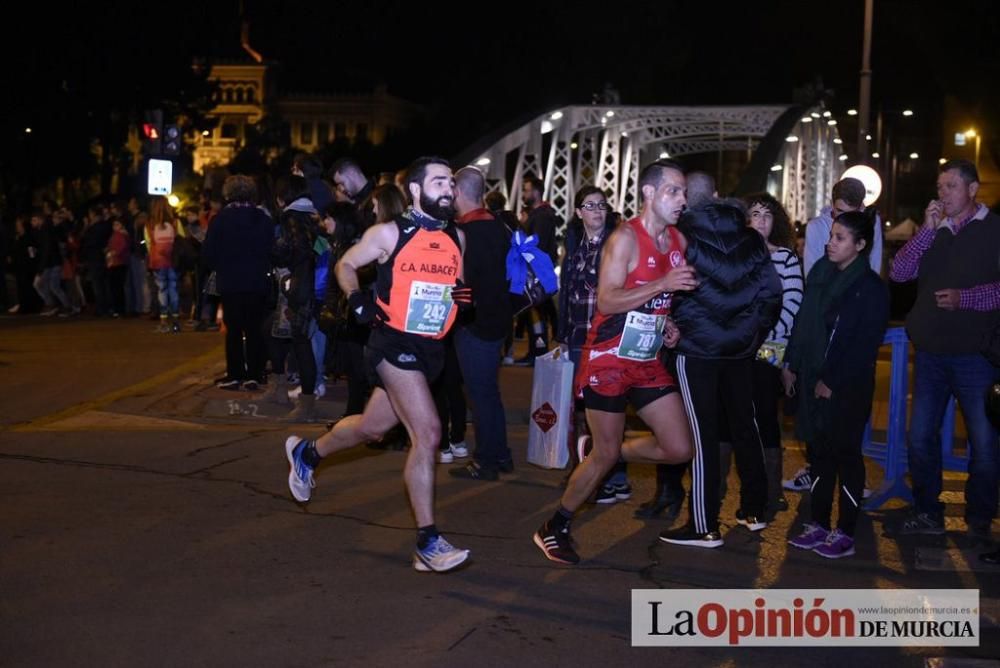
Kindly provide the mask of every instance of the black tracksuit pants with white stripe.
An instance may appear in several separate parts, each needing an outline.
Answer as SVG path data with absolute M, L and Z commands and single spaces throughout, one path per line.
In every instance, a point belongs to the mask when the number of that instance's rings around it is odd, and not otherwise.
M 719 405 L 723 404 L 729 426 L 733 452 L 740 480 L 740 508 L 747 515 L 763 517 L 766 504 L 766 473 L 761 438 L 755 421 L 752 384 L 752 359 L 701 359 L 678 354 L 675 360 L 675 372 L 691 427 L 695 450 L 692 462 L 692 484 L 689 507 L 691 523 L 697 533 L 717 531 L 719 527 L 720 498 Z
M 810 443 L 813 454 L 811 469 L 813 480 L 810 497 L 812 521 L 830 530 L 834 492 L 839 478 L 838 528 L 847 535 L 853 537 L 863 495 L 865 471 L 862 449 L 864 432 L 872 406 L 873 385 L 833 394 L 829 400 L 818 399 L 810 417 L 814 422 L 813 428 L 820 436 Z

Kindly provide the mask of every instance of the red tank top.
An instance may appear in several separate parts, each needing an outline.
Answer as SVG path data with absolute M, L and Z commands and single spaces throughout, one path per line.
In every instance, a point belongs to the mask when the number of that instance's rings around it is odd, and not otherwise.
M 588 335 L 587 348 L 593 353 L 614 354 L 619 358 L 637 361 L 647 361 L 655 358 L 662 343 L 662 336 L 666 318 L 670 311 L 671 296 L 664 292 L 644 304 L 627 312 L 607 315 L 596 309 Z M 638 261 L 635 268 L 626 277 L 624 288 L 629 289 L 644 285 L 665 275 L 673 268 L 685 263 L 680 232 L 673 226 L 667 226 L 669 242 L 666 252 L 660 252 L 655 243 L 643 226 L 640 218 L 635 218 L 625 223 L 632 227 L 638 243 Z
M 454 324 L 457 310 L 450 294 L 462 270 L 462 256 L 456 232 L 451 224 L 443 230 L 427 230 L 403 215 L 394 220 L 400 234 L 395 248 L 388 261 L 377 265 L 376 294 L 377 302 L 389 317 L 386 325 L 401 332 L 437 339 L 443 338 Z

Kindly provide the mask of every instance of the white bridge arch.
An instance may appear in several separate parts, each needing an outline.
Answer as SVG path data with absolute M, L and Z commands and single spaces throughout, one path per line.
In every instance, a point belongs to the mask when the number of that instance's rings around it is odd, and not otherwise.
M 544 196 L 565 220 L 570 217 L 574 193 L 586 183 L 603 188 L 617 210 L 630 217 L 638 210 L 638 175 L 642 167 L 661 157 L 680 158 L 686 155 L 736 150 L 745 151 L 752 157 L 740 189 L 767 190 L 784 203 L 792 220 L 807 221 L 827 202 L 832 185 L 843 169 L 839 136 L 823 107 L 761 106 L 696 106 L 684 107 L 580 105 L 550 110 L 467 149 L 456 162 L 475 165 L 486 173 L 490 189 L 502 191 L 515 211 L 520 209 L 521 181 L 531 173 L 544 181 Z

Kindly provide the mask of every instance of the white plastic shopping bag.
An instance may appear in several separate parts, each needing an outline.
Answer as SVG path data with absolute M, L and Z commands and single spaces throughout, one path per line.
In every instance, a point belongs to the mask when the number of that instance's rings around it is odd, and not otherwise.
M 528 445 L 527 458 L 528 462 L 544 468 L 565 468 L 570 458 L 567 445 L 569 431 L 573 418 L 573 397 L 572 392 L 574 365 L 558 348 L 544 355 L 536 357 L 534 365 L 532 396 L 529 418 Z

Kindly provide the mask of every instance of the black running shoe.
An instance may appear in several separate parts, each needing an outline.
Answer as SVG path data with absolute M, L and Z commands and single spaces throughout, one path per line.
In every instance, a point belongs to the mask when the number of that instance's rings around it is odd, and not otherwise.
M 216 387 L 221 389 L 234 390 L 239 390 L 242 383 L 239 379 L 225 378 L 220 380 L 216 383 Z
M 547 522 L 534 534 L 533 541 L 543 552 L 548 559 L 555 562 L 570 565 L 579 563 L 580 558 L 572 546 L 568 528 L 560 531 L 551 530 Z
M 715 548 L 720 547 L 724 544 L 721 535 L 718 531 L 713 531 L 702 533 L 697 532 L 691 524 L 678 529 L 668 530 L 661 533 L 659 537 L 661 541 L 673 544 L 693 546 L 707 548 Z

